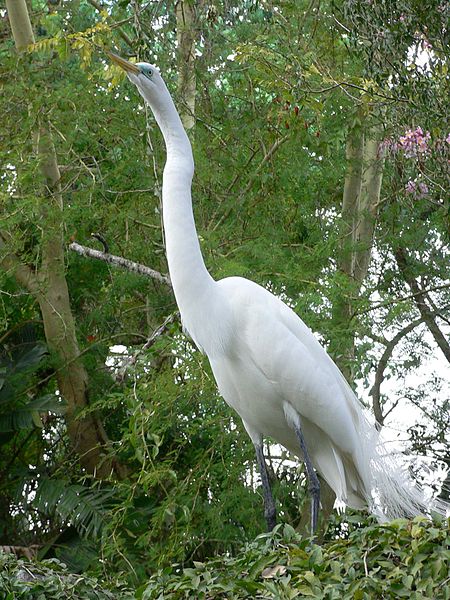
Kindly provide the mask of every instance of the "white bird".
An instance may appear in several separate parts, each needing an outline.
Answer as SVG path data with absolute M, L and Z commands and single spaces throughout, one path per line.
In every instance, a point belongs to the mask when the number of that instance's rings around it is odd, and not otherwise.
M 305 462 L 312 502 L 311 531 L 316 529 L 319 506 L 319 482 L 316 469 L 334 491 L 338 500 L 353 508 L 369 510 L 383 519 L 426 514 L 433 509 L 445 515 L 446 504 L 428 499 L 398 458 L 387 453 L 376 430 L 367 420 L 360 404 L 338 368 L 299 316 L 278 298 L 256 283 L 240 277 L 229 277 L 215 282 L 205 267 L 199 244 L 192 210 L 191 185 L 194 169 L 191 145 L 169 92 L 157 68 L 147 63 L 133 64 L 111 53 L 111 59 L 123 68 L 151 109 L 164 137 L 167 155 L 163 178 L 162 199 L 167 258 L 171 281 L 184 328 L 200 350 L 207 355 L 221 395 L 240 416 L 254 445 L 263 486 L 265 514 L 269 530 L 275 526 L 276 513 L 263 452 L 263 436 L 269 436 Z

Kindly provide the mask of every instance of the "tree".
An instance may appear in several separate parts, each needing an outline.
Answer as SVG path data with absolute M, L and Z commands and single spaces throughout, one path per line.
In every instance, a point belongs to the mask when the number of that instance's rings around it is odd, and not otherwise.
M 205 260 L 214 276 L 245 275 L 287 299 L 331 351 L 352 382 L 360 383 L 380 425 L 388 425 L 397 405 L 418 404 L 424 417 L 409 431 L 414 449 L 445 459 L 445 405 L 439 377 L 389 392 L 388 379 L 400 381 L 439 351 L 417 303 L 445 337 L 448 301 L 446 245 L 448 224 L 444 203 L 446 144 L 442 120 L 446 59 L 439 40 L 444 31 L 438 14 L 426 15 L 417 2 L 401 21 L 402 8 L 379 4 L 246 1 L 165 3 L 72 1 L 56 4 L 33 0 L 31 15 L 36 42 L 30 53 L 15 54 L 7 21 L 1 20 L 1 53 L 9 73 L 0 100 L 5 132 L 1 145 L 2 241 L 1 304 L 2 340 L 10 360 L 15 334 L 31 321 L 34 327 L 33 345 L 45 342 L 51 353 L 30 377 L 27 392 L 4 406 L 20 408 L 63 387 L 56 379 L 67 372 L 82 382 L 80 423 L 99 422 L 107 434 L 105 470 L 109 475 L 113 455 L 127 466 L 127 477 L 113 483 L 94 481 L 73 457 L 62 416 L 43 413 L 42 426 L 9 432 L 0 461 L 2 512 L 6 516 L 2 543 L 44 546 L 77 570 L 121 571 L 142 582 L 150 569 L 176 561 L 187 563 L 234 551 L 265 528 L 252 448 L 239 422 L 217 395 L 207 363 L 182 334 L 167 279 L 160 214 L 160 184 L 165 152 L 158 132 L 132 88 L 108 64 L 104 49 L 157 64 L 190 123 L 195 156 L 194 209 Z M 276 494 L 283 520 L 299 527 L 304 477 L 283 451 L 269 444 L 269 461 L 277 481 Z M 53 347 L 43 329 L 46 299 L 52 287 L 28 289 L 48 272 L 64 288 L 65 345 L 55 322 Z M 439 56 L 431 77 L 404 63 L 409 47 L 427 33 Z M 60 173 L 49 196 L 31 141 L 37 120 L 48 134 L 42 140 Z M 121 269 L 113 257 L 132 261 L 139 272 Z M 85 522 L 74 504 L 77 494 L 84 499 Z M 38 499 L 22 496 L 24 478 Z M 95 251 L 90 257 L 78 255 L 81 246 Z M 86 535 L 84 523 L 97 523 Z
M 92 413 L 80 417 L 79 411 L 88 408 L 88 376 L 81 361 L 65 274 L 64 248 L 62 234 L 63 220 L 63 199 L 61 185 L 61 176 L 47 115 L 38 115 L 38 123 L 34 135 L 34 142 L 42 177 L 42 193 L 39 210 L 45 231 L 40 248 L 40 264 L 31 266 L 11 251 L 16 245 L 10 232 L 4 231 L 0 235 L 1 261 L 2 267 L 14 276 L 19 286 L 23 287 L 35 297 L 40 307 L 48 347 L 54 356 L 56 376 L 60 392 L 67 403 L 67 430 L 75 452 L 79 455 L 81 463 L 88 471 L 102 477 L 109 477 L 114 470 L 121 472 L 120 465 L 108 453 L 108 438 L 99 419 Z M 17 50 L 21 52 L 35 42 L 25 0 L 7 3 L 8 14 Z

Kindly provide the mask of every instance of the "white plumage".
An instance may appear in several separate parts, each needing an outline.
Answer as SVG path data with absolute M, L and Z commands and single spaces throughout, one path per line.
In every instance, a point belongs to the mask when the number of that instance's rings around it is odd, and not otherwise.
M 163 180 L 163 215 L 169 272 L 183 324 L 195 343 L 208 357 L 221 394 L 225 400 L 240 416 L 255 446 L 265 491 L 266 515 L 270 528 L 274 523 L 274 508 L 262 455 L 262 436 L 270 436 L 300 458 L 306 458 L 298 443 L 302 435 L 312 464 L 334 491 L 339 500 L 354 508 L 367 508 L 382 519 L 426 513 L 431 509 L 444 513 L 447 506 L 443 503 L 428 501 L 419 485 L 411 479 L 402 463 L 386 451 L 374 427 L 367 421 L 360 404 L 339 370 L 301 319 L 282 301 L 254 282 L 236 276 L 215 282 L 205 268 L 199 245 L 192 211 L 191 184 L 194 168 L 191 146 L 169 93 L 156 67 L 145 63 L 133 64 L 111 54 L 112 59 L 126 70 L 129 77 L 151 108 L 164 137 L 167 150 L 167 159 Z

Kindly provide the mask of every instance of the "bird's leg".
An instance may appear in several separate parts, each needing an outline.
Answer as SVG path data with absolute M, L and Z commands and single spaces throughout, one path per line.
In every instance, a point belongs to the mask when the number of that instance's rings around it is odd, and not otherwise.
M 264 498 L 264 513 L 267 524 L 268 531 L 272 531 L 276 524 L 276 509 L 271 489 L 268 471 L 264 456 L 262 443 L 254 443 L 255 450 L 262 483 Z
M 320 497 L 320 485 L 319 480 L 315 471 L 308 453 L 306 443 L 301 428 L 299 420 L 293 424 L 303 455 L 307 473 L 309 489 L 311 496 L 311 533 L 314 534 L 316 530 L 318 520 Z

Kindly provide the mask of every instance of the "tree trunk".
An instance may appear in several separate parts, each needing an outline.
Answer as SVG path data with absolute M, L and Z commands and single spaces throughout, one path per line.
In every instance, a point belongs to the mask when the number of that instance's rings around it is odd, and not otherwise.
M 376 131 L 371 131 L 372 136 L 366 140 L 364 147 L 363 165 L 360 201 L 357 210 L 354 236 L 355 244 L 353 255 L 353 277 L 359 290 L 368 272 L 370 262 L 374 233 L 378 215 L 378 206 L 380 198 L 384 160 Z
M 195 123 L 196 76 L 195 71 L 195 61 L 196 19 L 195 2 L 192 0 L 179 0 L 176 4 L 177 37 L 178 47 L 178 92 L 181 103 L 180 115 L 184 128 L 188 131 L 194 127 Z
M 45 186 L 42 194 L 41 211 L 44 232 L 41 250 L 41 264 L 36 274 L 8 250 L 9 235 L 2 233 L 0 237 L 0 247 L 3 251 L 1 266 L 11 270 L 17 281 L 36 297 L 41 311 L 47 344 L 55 362 L 59 390 L 67 405 L 66 421 L 68 434 L 74 450 L 79 456 L 80 462 L 88 472 L 102 478 L 109 477 L 113 471 L 120 475 L 124 470 L 107 452 L 108 438 L 98 418 L 92 413 L 80 418 L 78 412 L 88 407 L 88 375 L 81 360 L 76 334 L 75 324 L 71 310 L 65 272 L 62 224 L 63 220 L 63 202 L 56 153 L 48 126 L 42 123 L 35 133 L 35 146 Z M 16 47 L 19 52 L 34 42 L 32 29 L 25 0 L 7 0 L 7 10 Z
M 352 381 L 352 366 L 354 358 L 354 333 L 351 326 L 352 312 L 352 297 L 354 293 L 353 278 L 353 249 L 355 217 L 358 211 L 358 205 L 361 195 L 364 142 L 364 132 L 360 125 L 352 129 L 349 133 L 346 146 L 346 153 L 347 169 L 345 178 L 341 213 L 340 240 L 337 259 L 337 268 L 341 276 L 341 292 L 339 297 L 334 301 L 332 309 L 332 323 L 333 335 L 330 341 L 330 353 L 348 381 Z
M 383 171 L 383 158 L 380 153 L 377 131 L 373 129 L 366 133 L 359 124 L 350 131 L 346 147 L 347 169 L 345 179 L 341 215 L 341 234 L 337 260 L 337 269 L 341 275 L 342 293 L 333 303 L 332 312 L 333 335 L 330 341 L 330 353 L 349 383 L 354 379 L 353 367 L 355 354 L 355 325 L 352 321 L 354 314 L 354 304 L 358 296 L 369 267 L 377 218 Z M 322 486 L 327 488 L 322 500 L 323 510 L 330 513 L 336 496 L 324 481 Z
M 375 228 L 377 220 L 384 159 L 380 152 L 377 132 L 374 128 L 365 135 L 363 128 L 359 125 L 350 132 L 346 148 L 347 170 L 345 180 L 341 216 L 340 243 L 337 261 L 337 268 L 341 275 L 341 296 L 333 303 L 332 320 L 334 334 L 330 344 L 330 353 L 349 382 L 353 380 L 355 329 L 352 323 L 354 312 L 354 304 L 359 295 L 362 284 L 367 275 L 370 262 Z
M 6 5 L 10 24 L 16 48 L 19 52 L 24 50 L 29 45 L 34 43 L 34 35 L 32 29 L 31 22 L 29 18 L 26 0 L 6 0 Z
M 348 277 L 352 276 L 354 230 L 355 222 L 355 217 L 358 212 L 358 208 L 361 195 L 363 172 L 364 144 L 364 131 L 361 126 L 355 126 L 349 133 L 346 146 L 346 153 L 347 169 L 345 177 L 341 215 L 341 231 L 340 250 L 338 258 L 338 269 Z

